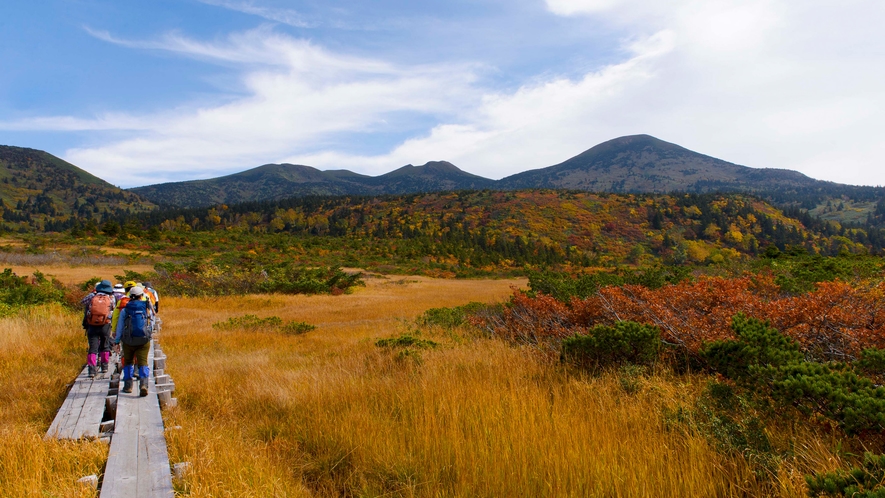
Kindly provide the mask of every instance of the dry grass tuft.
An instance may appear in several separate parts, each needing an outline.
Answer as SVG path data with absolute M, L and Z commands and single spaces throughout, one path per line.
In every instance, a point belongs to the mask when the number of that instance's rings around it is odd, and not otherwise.
M 82 367 L 85 357 L 86 341 L 79 323 L 79 317 L 58 306 L 43 306 L 26 311 L 18 316 L 0 320 L 0 495 L 20 497 L 35 496 L 94 496 L 94 492 L 75 482 L 83 476 L 100 473 L 107 455 L 107 446 L 98 442 L 67 442 L 42 440 L 67 392 L 66 384 L 73 380 Z

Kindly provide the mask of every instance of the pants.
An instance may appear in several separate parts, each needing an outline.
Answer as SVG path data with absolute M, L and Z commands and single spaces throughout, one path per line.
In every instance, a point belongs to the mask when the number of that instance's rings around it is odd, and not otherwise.
M 110 341 L 109 337 L 110 331 L 110 323 L 102 326 L 87 325 L 86 333 L 88 342 L 87 363 L 91 366 L 96 366 L 99 354 L 101 355 L 101 364 L 106 364 L 109 362 L 110 350 Z
M 144 379 L 148 378 L 150 371 L 148 364 L 148 355 L 151 344 L 150 343 L 140 346 L 132 346 L 122 343 L 123 369 L 122 380 L 128 380 L 132 379 L 134 368 L 133 362 L 137 361 L 139 368 L 139 377 Z

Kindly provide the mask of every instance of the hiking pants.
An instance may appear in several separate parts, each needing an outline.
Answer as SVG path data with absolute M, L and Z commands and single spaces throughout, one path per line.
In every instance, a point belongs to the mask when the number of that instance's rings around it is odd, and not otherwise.
M 139 376 L 146 379 L 149 375 L 148 357 L 150 342 L 141 346 L 132 346 L 122 343 L 123 371 L 122 379 L 127 380 L 131 379 L 133 374 L 135 361 L 137 361 L 139 368 Z
M 110 323 L 103 326 L 88 325 L 86 332 L 88 343 L 87 363 L 92 366 L 96 366 L 99 353 L 101 356 L 101 363 L 107 364 L 109 360 L 110 344 Z

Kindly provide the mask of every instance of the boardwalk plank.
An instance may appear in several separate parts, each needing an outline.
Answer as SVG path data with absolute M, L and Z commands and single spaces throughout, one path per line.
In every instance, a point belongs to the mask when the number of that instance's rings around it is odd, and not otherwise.
M 132 496 L 139 497 L 174 497 L 162 419 L 152 377 L 149 381 L 149 395 L 143 398 L 139 397 L 137 386 L 132 393 L 119 393 L 117 403 L 117 417 L 100 497 Z
M 90 438 L 98 437 L 100 427 L 105 409 L 105 399 L 107 395 L 110 383 L 108 378 L 96 378 L 91 382 L 91 386 L 86 394 L 86 398 L 77 422 L 71 434 L 71 439 Z
M 74 386 L 72 387 L 68 397 L 72 398 L 72 402 L 69 406 L 68 411 L 63 421 L 60 425 L 56 437 L 60 439 L 73 439 L 74 430 L 78 421 L 93 381 L 86 374 L 85 369 L 75 381 Z
M 75 380 L 63 403 L 46 434 L 45 439 L 57 438 L 62 426 L 64 425 L 70 413 L 74 398 L 71 394 L 74 389 L 77 388 L 77 380 L 86 373 L 86 368 L 84 368 Z

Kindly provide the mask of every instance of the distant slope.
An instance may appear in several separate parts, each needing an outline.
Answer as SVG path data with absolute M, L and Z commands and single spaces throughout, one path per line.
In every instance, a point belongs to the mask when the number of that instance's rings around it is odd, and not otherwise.
M 3 225 L 5 229 L 28 229 L 49 230 L 65 228 L 74 218 L 100 220 L 107 216 L 118 216 L 129 213 L 137 213 L 152 209 L 156 206 L 133 193 L 122 190 L 87 172 L 48 153 L 33 149 L 0 145 L 0 196 Z
M 729 190 L 752 191 L 766 191 L 773 187 L 794 189 L 814 187 L 822 183 L 795 171 L 776 169 L 758 169 L 741 166 L 695 152 L 647 135 L 635 135 L 614 139 L 598 145 L 562 163 L 542 169 L 532 170 L 506 177 L 498 182 L 498 189 L 551 188 L 595 191 L 661 193 L 678 191 L 701 192 Z
M 130 190 L 161 205 L 180 207 L 199 207 L 220 204 L 235 204 L 240 202 L 274 200 L 312 195 L 377 195 L 490 188 L 495 181 L 469 174 L 446 162 L 430 162 L 422 166 L 408 165 L 389 173 L 376 177 L 362 175 L 345 170 L 322 171 L 309 166 L 286 164 L 269 164 L 235 174 L 212 179 L 169 183 L 135 188 Z

